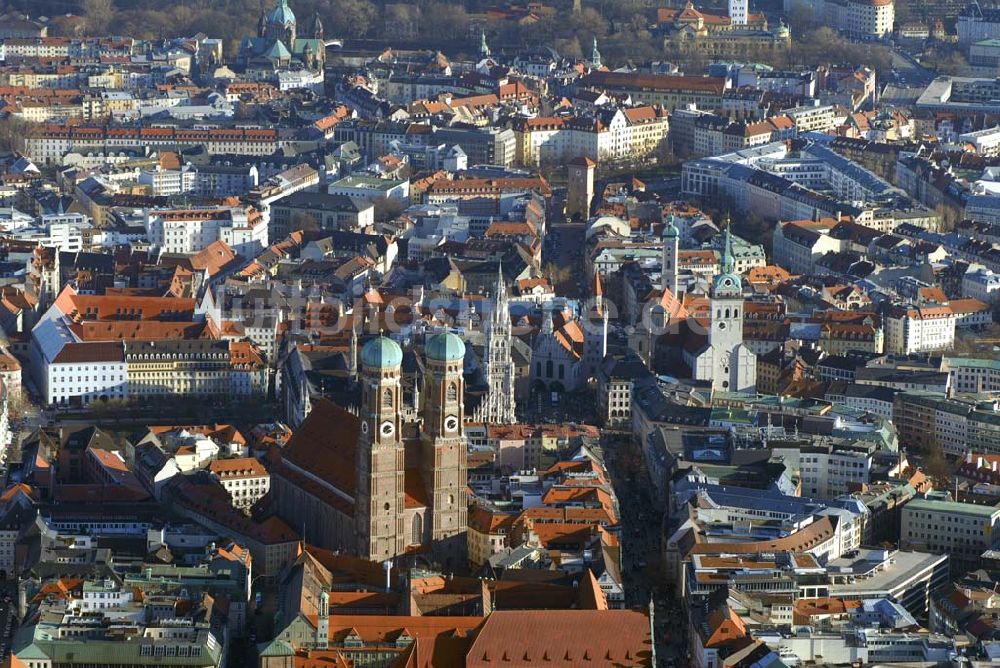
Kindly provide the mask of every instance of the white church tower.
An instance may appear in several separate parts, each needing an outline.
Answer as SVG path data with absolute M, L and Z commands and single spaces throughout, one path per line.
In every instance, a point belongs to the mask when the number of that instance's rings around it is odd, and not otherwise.
M 674 215 L 670 214 L 661 239 L 663 244 L 661 266 L 662 288 L 669 291 L 674 297 L 678 297 L 678 267 L 679 245 L 679 231 L 675 223 Z
M 731 251 L 730 233 L 727 227 L 720 274 L 714 278 L 710 293 L 710 324 L 707 346 L 698 353 L 693 365 L 695 379 L 710 380 L 714 391 L 755 391 L 756 377 L 756 356 L 743 344 L 743 295 L 741 278 L 735 271 L 735 264 Z
M 495 302 L 492 315 L 486 331 L 485 375 L 489 385 L 489 391 L 477 411 L 476 419 L 487 424 L 512 424 L 516 422 L 516 407 L 514 395 L 514 376 L 511 345 L 512 331 L 507 298 L 506 287 L 501 268 L 498 275 L 494 298 Z
M 730 21 L 732 26 L 745 26 L 748 24 L 749 4 L 749 0 L 729 0 L 728 4 Z

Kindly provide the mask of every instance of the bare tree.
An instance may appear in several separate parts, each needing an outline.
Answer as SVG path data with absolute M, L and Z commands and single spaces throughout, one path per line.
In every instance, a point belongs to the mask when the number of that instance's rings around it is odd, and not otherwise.
M 373 201 L 374 209 L 374 215 L 376 222 L 384 223 L 396 218 L 403 210 L 403 203 L 396 199 L 381 197 Z
M 108 30 L 115 15 L 115 9 L 112 0 L 82 0 L 81 8 L 83 13 L 86 18 L 88 31 L 92 35 L 102 35 L 107 34 Z

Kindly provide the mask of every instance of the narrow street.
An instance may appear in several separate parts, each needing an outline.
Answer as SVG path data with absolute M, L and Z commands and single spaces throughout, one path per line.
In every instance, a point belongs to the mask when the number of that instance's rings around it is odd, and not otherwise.
M 622 551 L 622 575 L 626 592 L 626 606 L 647 608 L 650 600 L 654 602 L 654 627 L 658 666 L 682 665 L 676 659 L 686 653 L 683 648 L 683 619 L 679 602 L 671 597 L 661 549 L 663 511 L 654 503 L 647 471 L 640 452 L 628 434 L 605 433 L 602 442 L 608 468 L 620 506 Z
M 550 226 L 543 251 L 543 265 L 551 264 L 557 267 L 566 269 L 555 287 L 557 294 L 571 298 L 585 298 L 589 296 L 591 277 L 585 276 L 585 265 L 584 256 L 586 227 L 581 223 L 561 223 Z

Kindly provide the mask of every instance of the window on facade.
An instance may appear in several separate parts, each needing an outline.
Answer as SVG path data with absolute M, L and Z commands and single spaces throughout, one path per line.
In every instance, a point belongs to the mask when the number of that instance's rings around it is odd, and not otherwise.
M 417 545 L 422 543 L 422 538 L 423 534 L 422 529 L 422 519 L 420 515 L 416 514 L 413 517 L 411 525 L 411 545 Z

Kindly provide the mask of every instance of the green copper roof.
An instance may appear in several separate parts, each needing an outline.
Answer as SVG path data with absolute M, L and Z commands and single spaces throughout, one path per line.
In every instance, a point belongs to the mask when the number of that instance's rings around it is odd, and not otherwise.
M 452 333 L 448 333 L 436 334 L 429 338 L 425 347 L 425 351 L 428 358 L 438 361 L 455 361 L 462 360 L 465 355 L 465 345 L 461 338 Z
M 667 224 L 664 229 L 663 236 L 668 237 L 679 237 L 679 230 L 675 223 L 675 217 L 672 213 L 668 218 Z
M 268 15 L 267 20 L 269 24 L 286 26 L 296 23 L 296 17 L 287 3 L 287 0 L 280 0 Z
M 282 42 L 278 39 L 267 52 L 266 57 L 272 59 L 291 59 L 291 54 Z
M 258 645 L 258 652 L 260 657 L 271 656 L 295 656 L 295 649 L 288 643 L 280 639 L 276 639 L 266 643 L 262 643 Z
M 361 359 L 363 366 L 375 368 L 391 368 L 400 366 L 402 359 L 402 352 L 400 346 L 394 341 L 388 338 L 381 336 L 366 343 L 362 350 Z

